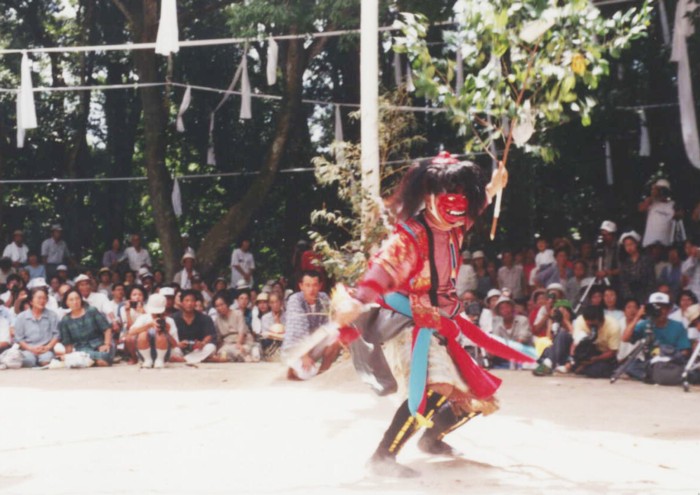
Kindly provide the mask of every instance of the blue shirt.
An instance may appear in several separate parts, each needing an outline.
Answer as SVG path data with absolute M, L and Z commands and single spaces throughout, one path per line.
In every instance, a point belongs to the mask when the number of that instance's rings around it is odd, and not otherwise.
M 682 323 L 669 319 L 665 327 L 659 328 L 652 324 L 653 333 L 657 343 L 661 345 L 667 345 L 672 346 L 677 350 L 690 349 L 690 342 L 687 335 L 687 332 Z M 632 338 L 633 342 L 643 338 L 647 323 L 646 321 L 640 321 L 635 327 Z
M 28 309 L 19 314 L 16 318 L 15 323 L 15 336 L 14 338 L 17 343 L 23 342 L 31 346 L 45 345 L 49 343 L 52 339 L 61 337 L 58 326 L 58 319 L 55 312 L 45 309 L 38 319 L 35 319 L 31 309 Z
M 41 278 L 46 278 L 46 274 L 45 265 L 41 264 L 34 267 L 30 265 L 26 265 L 25 268 L 28 271 L 30 279 Z

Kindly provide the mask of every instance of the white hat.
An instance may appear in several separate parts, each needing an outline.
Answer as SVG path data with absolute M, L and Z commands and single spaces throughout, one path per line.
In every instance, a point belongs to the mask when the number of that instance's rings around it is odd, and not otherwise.
M 90 279 L 87 275 L 83 274 L 81 274 L 74 279 L 74 284 L 76 284 L 76 285 L 84 281 L 90 281 Z
M 550 283 L 546 288 L 547 291 L 553 290 L 557 290 L 561 292 L 561 293 L 565 293 L 565 290 L 562 284 L 554 282 L 555 283 Z
M 654 184 L 654 186 L 660 187 L 664 187 L 669 189 L 671 188 L 670 183 L 668 180 L 664 179 L 658 179 Z
M 508 303 L 513 304 L 513 302 L 511 298 L 505 296 L 501 296 L 498 300 L 495 306 L 495 308 L 498 308 L 499 305 L 503 303 Z
M 670 299 L 668 295 L 664 293 L 660 292 L 655 292 L 650 295 L 649 298 L 648 302 L 651 304 L 659 304 L 670 305 Z
M 48 287 L 48 285 L 43 277 L 38 277 L 29 281 L 27 285 L 27 289 L 31 290 L 38 287 Z
M 68 269 L 66 265 L 62 264 L 57 266 L 56 271 L 68 271 Z
M 470 260 L 472 256 L 471 255 L 470 251 L 466 250 L 461 253 L 461 255 L 463 260 L 465 261 Z
M 630 238 L 634 239 L 638 244 L 641 240 L 641 237 L 636 231 L 632 230 L 633 231 L 626 232 L 621 236 L 619 240 L 619 244 L 622 245 L 625 239 Z
M 141 278 L 153 277 L 152 273 L 145 267 L 143 267 L 138 270 L 138 277 Z
M 700 304 L 694 304 L 685 309 L 684 315 L 687 320 L 690 326 L 696 319 L 700 318 Z
M 484 258 L 485 256 L 483 251 L 480 250 L 476 250 L 472 255 L 472 259 L 480 258 Z
M 181 261 L 182 262 L 186 259 L 191 259 L 195 260 L 196 259 L 194 255 L 188 252 L 187 252 L 182 256 Z
M 188 233 L 182 233 L 181 236 L 181 238 L 188 238 L 190 237 Z
M 175 289 L 171 287 L 161 287 L 158 292 L 160 294 L 166 297 L 174 297 L 175 295 Z
M 61 231 L 63 230 L 61 225 L 59 224 L 53 224 L 51 227 L 51 231 L 55 231 L 56 230 Z
M 613 222 L 608 220 L 606 220 L 602 222 L 602 223 L 599 230 L 606 231 L 610 233 L 614 233 L 617 232 L 617 227 L 616 223 Z
M 237 281 L 235 288 L 238 289 L 249 289 L 250 287 L 250 285 L 244 280 L 246 279 L 241 279 Z
M 145 307 L 145 311 L 150 314 L 160 314 L 165 312 L 166 308 L 166 299 L 164 295 L 157 293 L 150 296 Z
M 492 298 L 495 297 L 500 297 L 501 295 L 501 291 L 497 289 L 492 289 L 488 291 L 488 292 L 485 299 L 487 301 Z
M 258 302 L 265 301 L 265 302 L 269 301 L 269 294 L 266 292 L 262 292 L 258 294 L 255 302 L 257 303 Z

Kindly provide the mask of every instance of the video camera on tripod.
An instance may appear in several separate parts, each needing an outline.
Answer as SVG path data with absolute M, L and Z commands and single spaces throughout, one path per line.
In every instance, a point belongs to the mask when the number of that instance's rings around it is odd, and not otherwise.
M 644 305 L 645 313 L 645 322 L 644 337 L 637 342 L 632 350 L 613 373 L 610 380 L 611 384 L 615 383 L 623 374 L 629 371 L 641 354 L 645 364 L 645 373 L 644 380 L 648 378 L 649 369 L 646 369 L 651 358 L 651 354 L 654 347 L 655 339 L 652 326 L 653 320 L 659 316 L 661 311 L 661 305 L 656 303 L 647 303 Z

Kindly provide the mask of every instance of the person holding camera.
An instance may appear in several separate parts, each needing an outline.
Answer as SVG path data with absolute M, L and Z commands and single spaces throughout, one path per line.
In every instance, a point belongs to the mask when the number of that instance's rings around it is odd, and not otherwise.
M 573 308 L 568 300 L 564 299 L 559 299 L 554 302 L 551 308 L 547 321 L 547 337 L 552 340 L 552 345 L 546 348 L 538 361 L 538 367 L 532 372 L 536 376 L 545 376 L 552 375 L 555 369 L 560 372 L 568 372 L 567 364 L 570 360 L 570 354 L 573 341 L 573 327 L 572 323 L 574 316 Z
M 653 383 L 664 385 L 675 385 L 680 384 L 685 361 L 689 357 L 690 344 L 686 330 L 680 322 L 668 319 L 671 308 L 671 302 L 668 295 L 660 292 L 650 294 L 647 304 L 641 307 L 633 321 L 628 325 L 623 334 L 622 338 L 624 342 L 636 342 L 647 337 L 647 331 L 651 331 L 653 338 L 652 352 L 655 356 L 646 363 L 647 370 L 632 369 L 627 373 L 636 378 L 647 378 Z M 640 321 L 645 317 L 646 321 Z
M 135 322 L 141 315 L 145 314 L 144 304 L 146 299 L 145 290 L 141 285 L 132 285 L 129 289 L 127 299 L 119 310 L 119 319 L 122 324 L 122 330 L 120 335 L 119 344 L 123 344 L 124 349 L 129 356 L 129 364 L 135 364 L 138 362 L 136 342 L 136 337 L 128 332 Z
M 135 337 L 142 368 L 163 368 L 170 359 L 171 350 L 179 347 L 177 326 L 172 318 L 165 316 L 166 306 L 166 297 L 160 294 L 153 294 L 149 298 L 145 308 L 145 313 L 140 315 L 129 330 L 129 335 Z
M 618 321 L 612 316 L 606 316 L 602 306 L 589 305 L 584 308 L 581 315 L 574 322 L 574 332 L 573 369 L 576 374 L 581 374 L 591 378 L 610 378 L 617 363 L 616 356 L 620 346 L 620 329 Z
M 670 198 L 671 190 L 669 181 L 665 179 L 659 179 L 652 185 L 650 195 L 643 200 L 638 207 L 639 211 L 647 214 L 646 223 L 642 245 L 645 248 L 656 243 L 660 243 L 664 246 L 670 246 L 673 241 L 673 221 L 677 214 L 675 210 L 675 202 Z

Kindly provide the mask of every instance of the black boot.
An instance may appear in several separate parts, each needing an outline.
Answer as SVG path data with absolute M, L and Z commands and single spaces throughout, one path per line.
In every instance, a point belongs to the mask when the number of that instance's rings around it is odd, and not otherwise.
M 480 413 L 465 413 L 456 415 L 449 403 L 445 403 L 438 411 L 433 420 L 434 426 L 426 430 L 418 442 L 418 448 L 424 452 L 436 455 L 459 456 L 459 452 L 444 441 L 443 438 L 449 433 L 455 430 L 465 424 Z
M 391 424 L 385 433 L 377 449 L 368 462 L 368 467 L 374 474 L 398 478 L 407 477 L 415 477 L 419 475 L 417 471 L 397 463 L 396 457 L 401 449 L 416 432 L 419 428 L 416 419 L 409 413 L 408 401 L 404 401 L 396 412 Z M 425 413 L 426 419 L 430 420 L 437 410 L 444 404 L 446 399 L 442 396 L 433 392 L 428 392 Z

